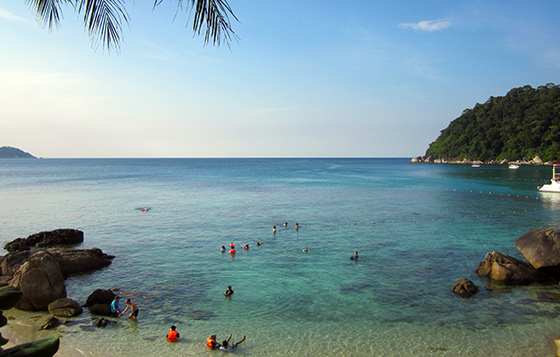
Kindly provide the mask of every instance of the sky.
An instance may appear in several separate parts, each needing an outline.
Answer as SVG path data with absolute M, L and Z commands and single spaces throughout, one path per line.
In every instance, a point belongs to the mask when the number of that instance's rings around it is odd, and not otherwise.
M 177 1 L 167 0 L 154 9 L 152 0 L 125 2 L 130 21 L 124 25 L 119 53 L 94 46 L 73 7 L 64 6 L 61 27 L 50 30 L 41 26 L 24 0 L 0 0 L 0 146 L 12 146 L 43 158 L 230 157 L 412 157 L 424 154 L 430 143 L 465 110 L 492 97 L 503 96 L 513 87 L 560 84 L 560 0 L 293 0 L 273 1 L 251 0 L 228 0 L 238 20 L 231 23 L 238 39 L 221 46 L 204 45 L 203 36 L 194 36 L 187 11 L 176 13 Z

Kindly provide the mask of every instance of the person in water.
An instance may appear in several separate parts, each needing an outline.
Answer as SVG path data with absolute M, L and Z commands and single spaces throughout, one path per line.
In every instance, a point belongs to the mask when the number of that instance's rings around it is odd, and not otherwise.
M 299 223 L 296 223 L 295 228 L 297 230 L 299 230 L 300 226 Z
M 131 299 L 126 299 L 125 301 L 127 306 L 119 316 L 122 316 L 126 311 L 130 309 L 132 311 L 131 312 L 128 317 L 128 319 L 131 319 L 136 320 L 138 315 L 139 310 L 136 304 L 131 301 Z
M 170 330 L 167 336 L 167 341 L 172 342 L 176 342 L 180 336 L 179 335 L 178 331 L 176 331 L 176 326 L 174 325 L 173 324 L 170 328 Z
M 220 250 L 223 254 L 226 250 L 225 246 L 222 246 Z
M 261 246 L 264 244 L 261 242 L 257 242 L 257 246 Z
M 231 352 L 234 349 L 240 344 L 245 341 L 246 337 L 246 335 L 244 335 L 242 339 L 239 341 L 235 343 L 229 344 L 230 341 L 232 336 L 232 333 L 230 333 L 228 339 L 223 341 L 221 347 L 220 345 L 219 350 L 227 351 Z
M 353 256 L 351 256 L 350 260 L 352 260 L 357 261 L 359 257 L 358 254 L 358 253 L 356 250 Z
M 243 249 L 248 250 L 249 250 L 249 244 L 247 244 L 243 246 Z
M 286 222 L 282 225 L 285 227 L 289 226 L 288 225 L 288 222 Z
M 216 342 L 216 335 L 212 335 L 212 336 L 207 338 L 207 340 L 206 347 L 210 349 L 217 349 L 221 346 Z
M 232 256 L 236 254 L 236 251 L 234 247 L 232 247 L 229 252 Z
M 276 232 L 276 226 L 273 226 L 273 234 L 277 233 Z
M 119 308 L 119 297 L 117 296 L 115 296 L 113 301 L 111 302 L 110 307 L 112 316 L 117 317 L 121 312 Z
M 226 291 L 224 293 L 225 296 L 228 297 L 234 294 L 234 291 L 233 291 L 231 286 L 228 286 Z
M 309 252 L 309 250 L 307 247 L 303 249 L 303 252 Z

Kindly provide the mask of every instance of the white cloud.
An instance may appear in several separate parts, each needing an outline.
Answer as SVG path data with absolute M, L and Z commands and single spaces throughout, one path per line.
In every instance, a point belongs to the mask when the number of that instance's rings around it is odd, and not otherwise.
M 429 20 L 425 21 L 421 21 L 417 23 L 403 23 L 399 25 L 402 28 L 409 29 L 413 29 L 419 31 L 425 31 L 430 32 L 442 30 L 450 27 L 451 23 L 450 21 L 442 20 Z
M 0 19 L 4 19 L 10 21 L 24 23 L 31 23 L 28 20 L 14 14 L 8 11 L 1 8 L 0 9 Z

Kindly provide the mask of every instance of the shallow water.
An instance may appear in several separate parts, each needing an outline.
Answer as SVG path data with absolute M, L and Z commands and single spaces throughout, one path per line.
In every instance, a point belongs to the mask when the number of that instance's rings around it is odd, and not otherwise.
M 97 247 L 116 257 L 110 267 L 92 274 L 70 278 L 67 283 L 68 296 L 82 303 L 95 288 L 119 288 L 123 296 L 130 296 L 140 307 L 138 323 L 121 319 L 106 329 L 90 329 L 91 318 L 87 312 L 73 324 L 59 328 L 63 345 L 77 347 L 87 356 L 142 354 L 152 356 L 217 354 L 204 348 L 205 338 L 214 333 L 222 340 L 232 331 L 236 341 L 246 334 L 248 339 L 235 351 L 236 355 L 437 356 L 442 355 L 553 356 L 549 338 L 558 333 L 560 322 L 557 304 L 539 298 L 542 291 L 557 293 L 556 287 L 525 287 L 502 289 L 487 284 L 473 273 L 488 251 L 498 251 L 522 258 L 512 242 L 531 229 L 557 225 L 560 197 L 538 193 L 535 187 L 549 181 L 550 167 L 525 167 L 509 171 L 506 166 L 482 166 L 409 164 L 406 159 L 153 159 L 43 160 L 0 160 L 0 201 L 5 209 L 0 212 L 0 243 L 55 228 L 75 228 L 85 231 L 84 248 Z M 456 280 L 467 276 L 482 292 L 467 300 L 454 296 L 449 290 Z M 171 324 L 175 324 L 182 337 L 180 343 L 170 344 L 164 338 Z M 36 325 L 43 321 L 34 314 L 13 312 L 25 322 Z M 233 242 L 238 249 L 235 257 L 220 253 L 219 248 Z M 231 299 L 222 295 L 229 284 L 236 292 Z M 361 256 L 357 263 L 348 258 L 357 250 Z

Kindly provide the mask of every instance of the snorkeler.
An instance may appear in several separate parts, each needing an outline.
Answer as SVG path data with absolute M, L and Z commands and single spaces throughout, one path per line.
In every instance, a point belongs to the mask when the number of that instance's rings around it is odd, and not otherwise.
M 359 257 L 358 254 L 358 253 L 359 252 L 355 251 L 354 255 L 350 257 L 350 260 L 357 261 Z

